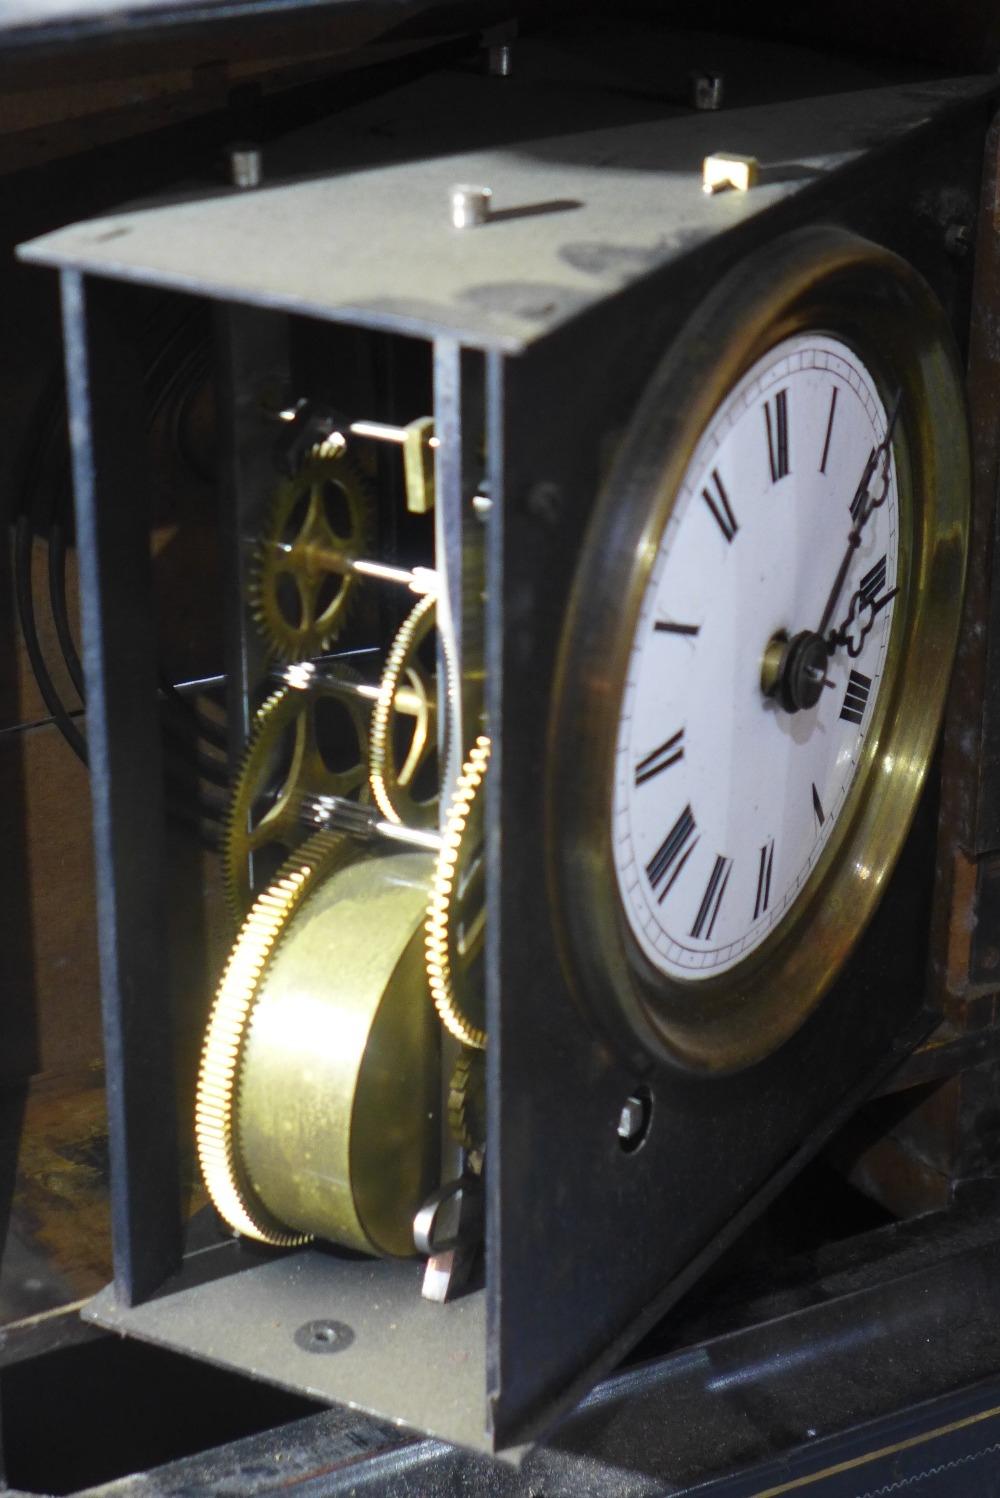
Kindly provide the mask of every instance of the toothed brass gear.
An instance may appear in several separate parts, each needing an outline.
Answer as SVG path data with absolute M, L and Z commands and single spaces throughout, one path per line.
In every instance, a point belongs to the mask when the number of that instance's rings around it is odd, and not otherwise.
M 483 1151 L 486 1138 L 486 1098 L 485 1057 L 481 1051 L 463 1049 L 456 1062 L 449 1085 L 448 1112 L 450 1130 L 455 1141 L 468 1151 Z
M 259 627 L 278 660 L 297 661 L 321 654 L 334 641 L 342 627 L 358 578 L 349 565 L 366 551 L 370 527 L 371 503 L 363 478 L 343 451 L 312 451 L 294 476 L 278 486 L 260 541 L 250 588 L 252 608 Z
M 310 798 L 331 795 L 368 801 L 368 705 L 351 688 L 362 680 L 350 667 L 336 663 L 311 674 L 304 686 L 285 686 L 267 699 L 256 714 L 244 758 L 228 803 L 222 841 L 223 868 L 228 901 L 236 919 L 241 920 L 253 899 L 249 870 L 251 857 L 272 848 L 281 848 L 285 856 L 309 836 L 302 814 Z M 323 703 L 333 700 L 340 705 L 352 742 L 342 751 L 338 745 L 338 768 L 332 768 L 323 755 L 317 715 Z M 256 888 L 264 886 L 274 868 L 273 864 L 255 877 Z
M 439 1016 L 448 1031 L 464 1045 L 479 1051 L 485 1049 L 487 1039 L 481 962 L 485 930 L 484 818 L 480 791 L 489 761 L 490 741 L 484 734 L 478 738 L 460 774 L 448 812 L 436 864 L 425 926 L 425 957 L 430 993 Z
M 322 832 L 315 835 L 285 867 L 272 885 L 258 897 L 246 918 L 218 986 L 205 1037 L 196 1094 L 196 1143 L 202 1174 L 211 1200 L 225 1221 L 241 1235 L 281 1248 L 310 1242 L 310 1235 L 292 1232 L 274 1218 L 256 1198 L 240 1167 L 235 1119 L 239 1073 L 247 1029 L 261 983 L 294 913 L 322 880 L 355 855 L 350 845 L 336 834 Z
M 370 777 L 372 795 L 386 820 L 419 828 L 436 824 L 439 795 L 437 783 L 425 799 L 417 799 L 417 779 L 438 750 L 436 665 L 431 667 L 421 658 L 420 651 L 436 625 L 436 605 L 433 593 L 419 600 L 397 632 L 389 652 L 371 722 Z M 397 728 L 402 722 L 399 704 L 402 699 L 408 702 L 405 748 L 400 766 L 397 760 Z
M 196 1129 L 200 1162 L 213 1203 L 237 1232 L 275 1246 L 293 1246 L 317 1237 L 366 1253 L 403 1257 L 414 1254 L 414 1215 L 437 1183 L 439 1171 L 440 1042 L 434 1016 L 424 998 L 423 927 L 432 866 L 430 854 L 408 850 L 373 857 L 351 844 L 319 832 L 253 906 L 231 954 L 211 1015 L 198 1083 Z

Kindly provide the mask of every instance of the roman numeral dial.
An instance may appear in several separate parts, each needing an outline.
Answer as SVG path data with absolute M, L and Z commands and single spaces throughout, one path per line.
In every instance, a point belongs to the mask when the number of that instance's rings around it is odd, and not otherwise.
M 826 333 L 804 332 L 780 341 L 740 378 L 697 439 L 674 493 L 658 498 L 659 537 L 635 530 L 644 586 L 621 600 L 629 611 L 629 649 L 592 659 L 593 678 L 618 695 L 610 837 L 628 952 L 641 955 L 664 980 L 694 989 L 685 1002 L 714 1002 L 709 982 L 749 963 L 766 942 L 779 953 L 784 924 L 819 885 L 813 877 L 843 822 L 859 767 L 873 762 L 862 749 L 883 718 L 874 709 L 888 671 L 890 636 L 906 612 L 889 606 L 901 588 L 901 519 L 892 468 L 884 502 L 871 503 L 882 489 L 889 417 L 874 378 L 853 350 Z M 860 488 L 859 531 L 853 543 L 851 505 Z M 609 551 L 607 568 L 623 565 L 623 553 Z M 818 629 L 831 597 L 830 620 Z

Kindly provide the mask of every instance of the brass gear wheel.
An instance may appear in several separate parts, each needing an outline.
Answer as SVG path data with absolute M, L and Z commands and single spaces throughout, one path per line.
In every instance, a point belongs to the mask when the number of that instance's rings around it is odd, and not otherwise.
M 370 775 L 372 795 L 386 820 L 418 828 L 436 824 L 439 798 L 437 782 L 430 794 L 419 799 L 417 781 L 438 750 L 436 665 L 430 668 L 421 658 L 420 651 L 436 625 L 435 595 L 429 593 L 417 603 L 398 630 L 389 652 L 371 722 Z M 402 719 L 399 703 L 404 700 L 411 706 L 405 715 L 413 724 L 405 727 L 405 744 L 401 755 L 396 735 Z
M 447 816 L 433 879 L 425 926 L 425 960 L 430 991 L 436 1010 L 446 1029 L 465 1046 L 484 1051 L 487 1041 L 481 968 L 485 923 L 483 798 L 478 794 L 485 777 L 490 751 L 489 737 L 479 736 L 459 776 Z
M 266 700 L 256 715 L 245 755 L 228 804 L 222 842 L 223 868 L 228 899 L 235 918 L 241 921 L 253 899 L 248 870 L 249 857 L 269 848 L 282 848 L 284 857 L 306 839 L 303 807 L 310 797 L 334 795 L 368 801 L 368 705 L 349 689 L 362 680 L 350 667 L 335 664 L 312 674 L 303 686 L 285 686 Z M 339 703 L 352 741 L 333 766 L 323 756 L 317 715 L 330 700 Z M 265 885 L 271 874 L 256 878 L 257 887 Z
M 361 475 L 344 452 L 313 450 L 295 475 L 279 484 L 259 545 L 250 590 L 254 617 L 277 659 L 295 661 L 321 654 L 337 638 L 358 579 L 350 570 L 350 563 L 365 552 L 369 533 L 371 504 Z
M 310 1235 L 291 1232 L 274 1219 L 257 1199 L 245 1179 L 239 1161 L 235 1123 L 235 1105 L 240 1063 L 249 1021 L 263 977 L 295 911 L 322 880 L 353 856 L 353 846 L 336 834 L 322 832 L 315 835 L 286 866 L 274 883 L 257 899 L 246 918 L 219 983 L 204 1041 L 196 1095 L 196 1141 L 200 1165 L 209 1196 L 222 1217 L 241 1235 L 279 1247 L 297 1246 L 310 1241 Z
M 448 1105 L 449 1126 L 454 1140 L 468 1151 L 480 1152 L 484 1149 L 486 1137 L 486 1103 L 485 1058 L 483 1052 L 463 1048 L 456 1062 L 449 1084 Z

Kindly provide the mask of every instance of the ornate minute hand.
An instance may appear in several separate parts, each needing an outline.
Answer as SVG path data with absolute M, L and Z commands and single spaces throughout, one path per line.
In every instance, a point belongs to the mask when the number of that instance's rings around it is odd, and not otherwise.
M 885 593 L 880 593 L 885 584 L 886 566 L 884 559 L 863 578 L 852 596 L 847 613 L 836 630 L 831 633 L 826 643 L 831 654 L 837 648 L 846 647 L 849 656 L 853 659 L 859 656 L 880 612 L 892 601 L 899 591 L 898 585 Z
M 864 527 L 871 512 L 885 503 L 889 486 L 889 461 L 891 457 L 891 439 L 900 409 L 902 394 L 901 389 L 896 395 L 884 438 L 871 452 L 850 508 L 853 524 L 848 539 L 848 544 L 840 565 L 817 632 L 820 637 L 825 639 L 842 591 L 855 551 L 860 544 Z M 868 486 L 881 461 L 883 465 L 881 488 L 877 496 L 872 494 Z M 839 641 L 839 632 L 827 643 L 831 653 Z

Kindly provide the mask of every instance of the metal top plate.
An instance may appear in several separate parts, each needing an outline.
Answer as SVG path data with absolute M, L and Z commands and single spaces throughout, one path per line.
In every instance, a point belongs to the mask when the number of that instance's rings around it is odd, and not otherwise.
M 658 107 L 656 116 L 590 130 L 585 95 L 577 111 L 548 117 L 574 121 L 576 133 L 524 136 L 524 124 L 548 118 L 539 110 L 539 86 L 456 73 L 434 75 L 284 142 L 264 159 L 264 186 L 252 191 L 226 189 L 117 213 L 44 236 L 21 248 L 23 258 L 44 264 L 422 336 L 458 337 L 465 345 L 516 353 L 554 331 L 611 294 L 819 183 L 825 175 L 994 87 L 991 78 L 948 80 L 800 99 L 704 115 Z M 701 160 L 719 150 L 758 157 L 761 184 L 747 193 L 703 194 Z M 484 226 L 459 231 L 450 226 L 448 193 L 455 183 L 486 184 L 493 192 L 493 217 Z M 481 148 L 453 154 L 446 148 L 457 138 L 487 140 Z M 513 86 L 500 102 L 493 85 Z

